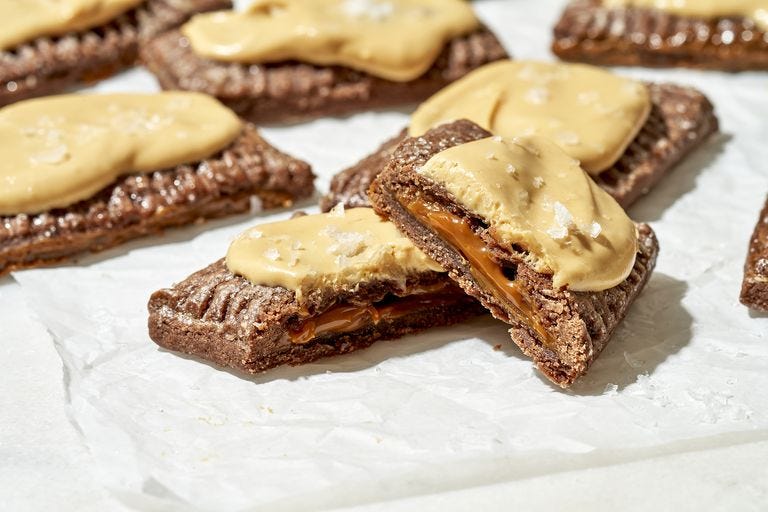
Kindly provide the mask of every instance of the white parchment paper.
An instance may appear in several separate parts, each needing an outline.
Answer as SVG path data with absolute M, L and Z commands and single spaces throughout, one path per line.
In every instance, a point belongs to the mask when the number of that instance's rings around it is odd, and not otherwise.
M 14 274 L 28 302 L 48 328 L 65 365 L 69 416 L 93 455 L 95 477 L 126 505 L 151 510 L 308 510 L 374 502 L 674 453 L 768 439 L 768 317 L 750 314 L 737 300 L 747 242 L 768 188 L 768 74 L 628 69 L 618 71 L 642 79 L 675 81 L 700 87 L 715 101 L 723 133 L 679 167 L 629 212 L 635 220 L 651 222 L 661 241 L 661 252 L 656 273 L 610 344 L 588 375 L 569 391 L 560 391 L 541 378 L 508 338 L 505 326 L 489 318 L 376 345 L 371 349 L 301 367 L 275 370 L 250 379 L 157 348 L 146 335 L 146 302 L 152 291 L 177 281 L 223 255 L 232 237 L 252 224 L 288 217 L 289 211 L 236 218 L 169 232 L 165 237 L 134 242 L 69 266 Z M 369 113 L 263 130 L 273 144 L 312 163 L 322 192 L 334 172 L 354 162 L 407 124 L 406 112 Z M 549 59 L 550 30 L 563 1 L 488 0 L 476 3 L 481 15 L 516 57 Z M 156 90 L 154 79 L 137 69 L 98 85 L 97 90 Z M 298 206 L 313 210 L 313 200 Z

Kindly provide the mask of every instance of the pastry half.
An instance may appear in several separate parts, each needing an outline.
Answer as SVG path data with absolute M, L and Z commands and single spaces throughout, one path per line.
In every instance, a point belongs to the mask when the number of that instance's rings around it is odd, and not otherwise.
M 339 355 L 367 347 L 378 340 L 393 339 L 428 328 L 453 324 L 485 312 L 475 300 L 468 296 L 433 262 L 368 207 L 299 217 L 287 221 L 257 226 L 243 233 L 230 247 L 227 257 L 193 274 L 178 284 L 154 293 L 148 303 L 150 336 L 159 345 L 170 350 L 193 355 L 222 366 L 248 373 L 257 373 L 282 365 L 300 365 L 328 356 Z
M 395 224 L 401 232 L 449 272 L 466 293 L 478 299 L 495 317 L 509 324 L 512 340 L 532 359 L 546 377 L 565 388 L 583 375 L 602 351 L 651 275 L 658 251 L 657 239 L 649 225 L 632 223 L 612 198 L 596 186 L 574 161 L 551 142 L 537 137 L 512 140 L 492 137 L 469 121 L 458 121 L 430 130 L 423 136 L 405 139 L 397 148 L 391 161 L 373 183 L 369 194 L 375 210 Z

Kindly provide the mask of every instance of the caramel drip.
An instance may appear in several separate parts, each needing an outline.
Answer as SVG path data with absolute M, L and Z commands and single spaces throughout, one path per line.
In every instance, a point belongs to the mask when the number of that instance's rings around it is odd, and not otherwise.
M 394 320 L 407 315 L 417 308 L 434 307 L 454 303 L 457 292 L 445 293 L 445 289 L 449 286 L 446 282 L 436 285 L 419 289 L 419 293 L 407 296 L 385 304 L 380 303 L 363 306 L 344 304 L 336 306 L 313 318 L 307 319 L 297 328 L 289 331 L 290 340 L 296 344 L 306 344 L 321 335 L 330 333 L 337 334 L 351 332 L 371 324 L 376 325 L 382 320 Z
M 518 320 L 534 329 L 545 346 L 553 344 L 551 336 L 543 327 L 535 314 L 535 310 L 529 298 L 516 282 L 507 278 L 504 274 L 502 268 L 491 256 L 488 248 L 479 236 L 475 234 L 467 220 L 443 210 L 434 209 L 420 198 L 404 205 L 406 209 L 420 221 L 435 230 L 437 234 L 463 255 L 469 262 L 471 275 L 484 289 L 488 290 L 500 301 L 510 304 Z

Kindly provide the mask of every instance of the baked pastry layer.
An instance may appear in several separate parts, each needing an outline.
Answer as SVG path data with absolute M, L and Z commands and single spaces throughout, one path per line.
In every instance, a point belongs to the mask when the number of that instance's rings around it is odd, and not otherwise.
M 246 125 L 241 135 L 227 148 L 218 154 L 192 165 L 183 165 L 149 174 L 130 175 L 119 179 L 91 198 L 68 207 L 31 215 L 0 216 L 0 275 L 16 270 L 52 264 L 80 253 L 100 251 L 141 236 L 162 232 L 165 228 L 189 224 L 200 220 L 248 212 L 253 208 L 264 209 L 287 206 L 312 194 L 314 177 L 308 164 L 280 152 L 264 140 L 253 125 Z
M 335 290 L 318 290 L 308 303 L 299 304 L 294 293 L 284 288 L 259 286 L 229 271 L 224 260 L 220 260 L 172 287 L 155 292 L 149 300 L 149 336 L 159 345 L 167 349 L 193 355 L 220 365 L 249 373 L 257 373 L 282 365 L 300 365 L 328 356 L 343 354 L 369 346 L 377 340 L 398 338 L 407 334 L 428 328 L 453 324 L 486 311 L 476 302 L 467 296 L 441 272 L 429 272 L 412 275 L 404 284 L 379 280 L 374 276 L 368 281 L 340 293 Z M 443 288 L 437 300 L 431 303 L 406 302 L 403 314 L 390 318 L 383 315 L 377 323 L 370 316 L 352 331 L 338 333 L 328 332 L 306 341 L 295 342 L 290 335 L 304 322 L 342 304 L 366 307 L 372 305 L 382 308 L 407 301 L 410 291 L 437 287 Z
M 752 309 L 761 311 L 768 312 L 768 198 L 758 218 L 750 243 L 744 269 L 744 275 L 740 298 L 742 303 Z
M 604 7 L 599 0 L 573 0 L 566 8 L 554 29 L 553 52 L 562 59 L 604 65 L 631 65 L 655 67 L 683 67 L 737 71 L 753 69 L 768 69 L 768 34 L 751 19 L 740 17 L 714 18 L 694 18 L 672 14 L 663 10 L 633 7 L 625 8 Z

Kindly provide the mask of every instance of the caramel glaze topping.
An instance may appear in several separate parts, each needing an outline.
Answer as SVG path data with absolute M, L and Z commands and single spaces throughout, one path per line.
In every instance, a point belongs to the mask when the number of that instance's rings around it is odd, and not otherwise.
M 468 220 L 443 210 L 439 210 L 421 199 L 416 199 L 402 206 L 420 221 L 433 229 L 456 250 L 468 260 L 472 276 L 485 289 L 490 291 L 499 301 L 511 304 L 518 320 L 534 329 L 544 345 L 553 345 L 552 338 L 541 324 L 535 313 L 535 308 L 526 293 L 513 279 L 509 279 L 504 273 L 502 266 L 497 263 L 490 254 L 488 247 L 472 229 Z
M 365 305 L 342 304 L 331 308 L 320 315 L 305 320 L 295 329 L 288 331 L 293 344 L 306 344 L 322 334 L 333 333 L 337 334 L 355 331 L 372 323 L 376 325 L 382 320 L 394 320 L 405 316 L 417 308 L 434 307 L 453 303 L 455 295 L 461 292 L 446 291 L 451 285 L 447 283 L 441 283 L 431 287 L 418 289 L 416 293 L 391 301 L 383 301 L 375 304 Z

